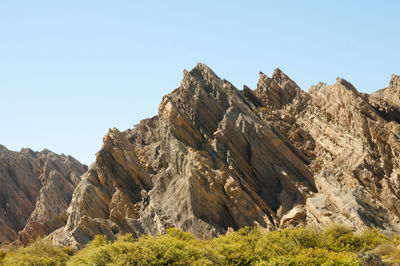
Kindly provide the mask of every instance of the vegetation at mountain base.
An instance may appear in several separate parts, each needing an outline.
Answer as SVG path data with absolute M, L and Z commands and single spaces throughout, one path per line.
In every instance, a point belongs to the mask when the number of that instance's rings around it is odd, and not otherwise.
M 123 131 L 113 128 L 103 137 L 103 145 L 96 154 L 95 161 L 87 167 L 70 156 L 59 155 L 46 150 L 38 152 L 25 148 L 17 152 L 0 145 L 0 245 L 8 241 L 14 246 L 25 246 L 37 238 L 51 235 L 51 243 L 61 245 L 66 243 L 75 249 L 83 249 L 95 235 L 106 234 L 110 240 L 130 232 L 136 237 L 147 231 L 153 235 L 164 234 L 167 227 L 182 227 L 202 239 L 226 233 L 226 227 L 239 228 L 256 225 L 271 231 L 297 225 L 319 227 L 334 223 L 351 225 L 358 233 L 365 227 L 376 227 L 385 232 L 400 232 L 400 184 L 400 76 L 392 75 L 388 87 L 371 94 L 361 93 L 349 82 L 339 77 L 332 86 L 321 82 L 306 92 L 278 68 L 270 77 L 261 72 L 256 86 L 253 90 L 245 86 L 240 90 L 228 81 L 219 77 L 206 65 L 199 63 L 190 71 L 185 70 L 179 87 L 163 97 L 156 116 L 141 121 L 132 128 Z M 217 253 L 227 260 L 231 254 L 224 249 L 233 248 L 221 239 L 212 242 L 217 248 Z M 397 253 L 397 244 L 381 246 L 379 252 L 385 257 Z M 207 242 L 193 242 L 190 251 L 203 250 Z M 321 249 L 340 253 L 332 247 L 316 246 Z M 272 259 L 255 254 L 257 261 Z
M 38 240 L 27 247 L 23 248 L 19 248 L 18 250 L 5 254 L 3 251 L 3 262 L 2 260 L 0 251 L 0 264 L 9 265 L 66 265 L 67 262 L 72 254 L 70 249 L 53 245 L 45 240 Z
M 99 235 L 81 250 L 73 252 L 68 248 L 53 245 L 46 241 L 40 240 L 25 248 L 21 248 L 10 253 L 0 252 L 0 264 L 7 265 L 360 265 L 366 254 L 378 254 L 385 262 L 394 263 L 400 263 L 400 241 L 398 235 L 385 235 L 374 229 L 368 229 L 361 233 L 355 233 L 348 227 L 341 225 L 333 225 L 322 231 L 315 228 L 307 228 L 301 227 L 272 231 L 247 227 L 215 238 L 199 240 L 193 234 L 174 228 L 168 229 L 166 234 L 157 236 L 143 236 L 135 239 L 130 233 L 120 237 L 114 242 L 108 241 L 105 236 Z

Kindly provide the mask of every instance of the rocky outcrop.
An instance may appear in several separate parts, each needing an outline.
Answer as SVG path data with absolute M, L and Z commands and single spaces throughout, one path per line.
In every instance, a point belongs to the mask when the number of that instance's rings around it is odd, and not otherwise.
M 142 121 L 132 129 L 122 132 L 114 127 L 104 136 L 102 149 L 96 154 L 96 160 L 87 168 L 69 156 L 57 155 L 48 151 L 36 152 L 26 149 L 15 153 L 0 145 L 0 242 L 16 240 L 23 244 L 45 235 L 55 243 L 80 248 L 98 234 L 106 235 L 110 240 L 123 233 L 131 232 L 134 236 L 162 234 L 168 227 L 177 227 L 193 233 L 198 237 L 213 236 L 246 226 L 259 226 L 272 230 L 300 224 L 311 224 L 322 227 L 334 223 L 348 224 L 359 230 L 365 227 L 377 227 L 383 230 L 400 231 L 400 77 L 393 74 L 388 87 L 369 95 L 358 91 L 350 82 L 339 77 L 334 85 L 319 83 L 305 92 L 281 70 L 276 69 L 271 78 L 261 72 L 257 88 L 252 90 L 246 86 L 240 91 L 227 81 L 221 79 L 205 65 L 199 63 L 192 71 L 186 71 L 179 87 L 162 99 L 157 116 Z
M 385 120 L 390 121 L 394 121 L 400 124 L 400 76 L 392 75 L 388 87 L 371 94 L 369 98 L 369 102 L 375 109 Z
M 10 151 L 5 147 L 0 144 L 0 244 L 17 240 L 17 243 L 25 244 L 39 237 L 45 236 L 56 229 L 64 225 L 67 219 L 66 210 L 71 200 L 73 190 L 80 181 L 80 177 L 88 168 L 81 164 L 71 156 L 58 155 L 47 150 L 40 152 L 35 152 L 29 149 L 23 149 L 19 152 Z
M 262 116 L 268 121 L 272 122 L 309 159 L 309 168 L 314 172 L 314 178 L 318 193 L 308 198 L 305 207 L 307 214 L 305 218 L 306 222 L 321 225 L 327 225 L 333 222 L 340 223 L 346 223 L 358 229 L 368 226 L 372 226 L 390 230 L 399 230 L 399 167 L 399 124 L 388 117 L 393 117 L 393 113 L 385 116 L 380 110 L 392 110 L 397 107 L 387 100 L 385 106 L 379 105 L 385 97 L 380 97 L 381 93 L 368 95 L 357 92 L 353 85 L 339 77 L 334 85 L 319 84 L 310 88 L 309 93 L 300 92 L 298 100 L 276 107 L 272 111 L 266 110 L 262 111 Z M 285 84 L 280 82 L 273 76 L 281 91 L 285 91 Z M 392 80 L 389 88 L 384 90 L 390 90 L 394 93 L 396 89 Z M 260 83 L 256 91 L 262 92 L 266 90 L 261 86 L 268 86 Z M 291 117 L 290 122 L 284 117 Z
M 75 191 L 69 210 L 69 218 L 66 226 L 54 232 L 50 237 L 56 242 L 79 247 L 87 242 L 97 234 L 104 234 L 113 239 L 116 233 L 132 232 L 136 235 L 161 233 L 168 227 L 178 227 L 203 237 L 225 233 L 228 227 L 237 228 L 249 225 L 257 225 L 272 229 L 279 227 L 281 218 L 296 206 L 303 206 L 316 189 L 312 172 L 304 163 L 305 157 L 275 128 L 261 119 L 245 96 L 230 83 L 217 77 L 208 67 L 200 64 L 190 72 L 186 72 L 179 88 L 163 98 L 158 116 L 143 121 L 133 129 L 121 132 L 113 128 L 104 138 L 104 145 Z
M 114 240 L 119 233 L 131 232 L 136 235 L 163 233 L 167 227 L 179 227 L 201 238 L 225 233 L 230 227 L 235 229 L 250 225 L 274 229 L 301 224 L 313 224 L 324 226 L 334 222 L 350 224 L 357 229 L 372 226 L 394 231 L 399 230 L 399 201 L 400 197 L 399 176 L 399 142 L 400 130 L 397 118 L 398 103 L 392 95 L 400 91 L 398 77 L 394 75 L 388 88 L 371 95 L 359 93 L 352 84 L 339 77 L 334 85 L 318 84 L 305 93 L 285 74 L 277 68 L 271 78 L 262 73 L 256 89 L 252 90 L 245 86 L 241 92 L 227 81 L 221 79 L 205 65 L 198 64 L 192 71 L 185 71 L 180 87 L 162 99 L 157 116 L 142 121 L 132 129 L 121 132 L 114 128 L 105 135 L 103 147 L 75 190 L 68 211 L 67 224 L 53 232 L 49 237 L 56 243 L 80 248 L 98 234 L 103 234 Z

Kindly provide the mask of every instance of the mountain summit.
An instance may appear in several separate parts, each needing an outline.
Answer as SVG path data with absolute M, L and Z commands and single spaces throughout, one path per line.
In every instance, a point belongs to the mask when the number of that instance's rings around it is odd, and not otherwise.
M 163 233 L 168 227 L 177 227 L 193 233 L 198 237 L 207 237 L 226 233 L 229 228 L 237 229 L 246 226 L 260 226 L 271 230 L 292 226 L 310 224 L 323 227 L 333 223 L 344 223 L 361 230 L 365 227 L 375 227 L 391 231 L 400 231 L 400 120 L 398 76 L 393 75 L 389 87 L 370 95 L 358 92 L 351 83 L 340 78 L 332 85 L 320 83 L 305 92 L 280 69 L 276 69 L 271 78 L 262 73 L 254 91 L 245 86 L 241 91 L 225 80 L 220 79 L 207 65 L 199 64 L 190 71 L 185 71 L 180 86 L 162 99 L 157 116 L 142 121 L 132 129 L 122 132 L 114 128 L 104 136 L 102 148 L 77 185 L 66 213 L 65 224 L 52 232 L 48 237 L 55 243 L 81 248 L 99 233 L 113 240 L 117 235 L 130 232 L 135 236 Z
M 23 244 L 33 241 L 38 237 L 43 237 L 65 224 L 67 216 L 66 210 L 72 198 L 72 194 L 76 186 L 80 181 L 80 176 L 88 169 L 71 156 L 59 155 L 48 150 L 44 150 L 40 152 L 35 152 L 29 149 L 25 148 L 18 152 L 8 150 L 5 146 L 0 145 L 0 243 L 2 243 L 18 240 L 17 242 Z

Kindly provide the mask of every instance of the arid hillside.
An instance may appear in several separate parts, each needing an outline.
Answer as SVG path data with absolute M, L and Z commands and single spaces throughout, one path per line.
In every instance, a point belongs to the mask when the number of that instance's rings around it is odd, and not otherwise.
M 271 230 L 299 225 L 315 225 L 322 228 L 333 223 L 346 224 L 358 230 L 368 227 L 375 227 L 387 231 L 400 231 L 400 77 L 393 74 L 388 87 L 371 94 L 360 93 L 351 83 L 339 77 L 334 85 L 319 83 L 305 92 L 281 70 L 276 69 L 271 78 L 261 72 L 257 88 L 239 90 L 226 80 L 220 78 L 207 66 L 199 64 L 189 72 L 185 71 L 179 87 L 162 99 L 157 116 L 142 121 L 133 128 L 122 132 L 114 127 L 103 137 L 104 144 L 85 174 L 86 168 L 71 158 L 58 157 L 50 162 L 58 166 L 47 171 L 33 165 L 30 174 L 8 172 L 7 164 L 0 165 L 0 173 L 11 180 L 22 175 L 27 181 L 18 186 L 25 196 L 14 206 L 24 206 L 23 219 L 1 218 L 10 229 L 3 230 L 4 239 L 14 239 L 20 230 L 19 239 L 23 242 L 43 233 L 48 234 L 53 243 L 81 248 L 98 234 L 104 235 L 113 241 L 119 235 L 129 232 L 135 237 L 163 233 L 170 227 L 182 228 L 200 238 L 225 234 L 230 227 L 235 230 L 247 226 L 257 226 Z M 32 151 L 21 151 L 20 159 L 13 162 L 28 170 L 29 160 L 24 158 Z M 0 183 L 3 210 L 7 209 L 3 203 L 5 183 Z M 41 152 L 34 157 L 46 156 Z
M 25 244 L 34 240 L 38 237 L 43 237 L 65 224 L 67 217 L 66 210 L 71 200 L 73 191 L 80 180 L 80 176 L 87 170 L 86 166 L 81 164 L 71 156 L 59 155 L 47 150 L 39 152 L 35 152 L 29 149 L 23 149 L 19 152 L 10 151 L 5 147 L 0 144 L 0 243 L 12 242 L 16 240 L 17 244 Z

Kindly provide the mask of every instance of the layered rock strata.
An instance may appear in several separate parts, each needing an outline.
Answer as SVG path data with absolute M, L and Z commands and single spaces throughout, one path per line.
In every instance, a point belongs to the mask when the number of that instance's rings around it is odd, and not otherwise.
M 0 144 L 0 243 L 5 243 L 13 241 L 17 241 L 17 243 L 25 244 L 34 240 L 38 237 L 43 237 L 65 224 L 67 219 L 66 210 L 72 198 L 72 193 L 76 186 L 80 181 L 80 176 L 88 169 L 71 156 L 59 155 L 46 150 L 39 152 L 35 152 L 29 149 L 23 149 L 19 152 L 10 151 L 5 147 Z
M 257 87 L 254 91 L 246 87 L 241 92 L 227 81 L 221 79 L 205 65 L 199 63 L 192 71 L 185 71 L 180 87 L 163 97 L 157 116 L 142 121 L 132 129 L 122 132 L 114 128 L 105 135 L 103 147 L 75 190 L 68 211 L 67 224 L 53 232 L 49 237 L 56 243 L 80 248 L 98 234 L 103 234 L 114 240 L 118 234 L 130 232 L 137 236 L 145 234 L 155 235 L 170 227 L 177 227 L 193 233 L 198 237 L 207 237 L 225 233 L 229 227 L 236 229 L 245 226 L 260 226 L 271 230 L 301 224 L 327 225 L 331 223 L 346 223 L 358 229 L 373 226 L 386 230 L 399 231 L 399 201 L 400 197 L 399 176 L 399 83 L 398 76 L 393 76 L 389 87 L 370 95 L 360 93 L 348 82 L 339 77 L 334 85 L 319 83 L 306 92 L 278 68 L 270 78 L 261 72 Z

